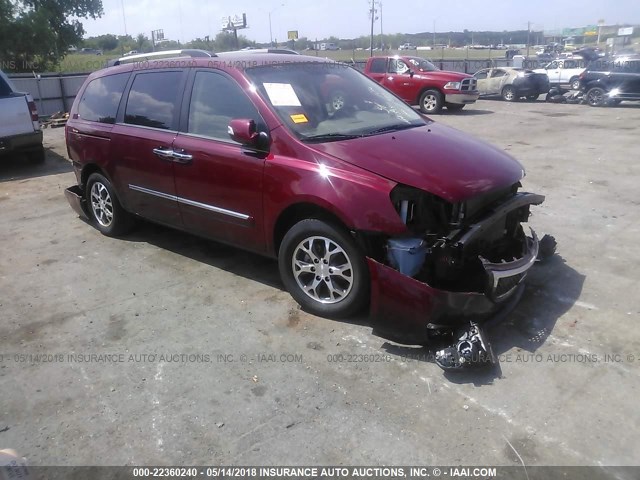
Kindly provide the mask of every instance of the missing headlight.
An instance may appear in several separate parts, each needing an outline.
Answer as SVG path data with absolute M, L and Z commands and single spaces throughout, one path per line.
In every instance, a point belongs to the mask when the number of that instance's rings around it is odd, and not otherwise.
M 402 220 L 412 232 L 421 235 L 440 233 L 445 232 L 448 228 L 453 211 L 453 205 L 434 195 L 409 186 L 402 185 L 398 185 L 391 191 L 390 198 L 398 214 Z

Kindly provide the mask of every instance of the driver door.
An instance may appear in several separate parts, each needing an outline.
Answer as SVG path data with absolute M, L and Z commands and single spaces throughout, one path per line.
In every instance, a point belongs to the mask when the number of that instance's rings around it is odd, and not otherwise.
M 562 68 L 561 70 L 562 63 L 557 61 L 553 61 L 545 67 L 547 71 L 547 76 L 548 74 L 550 84 L 557 84 L 561 83 L 561 78 Z
M 507 75 L 507 71 L 502 69 L 492 69 L 488 82 L 488 86 L 489 94 L 496 95 L 501 94 L 503 85 Z
M 199 70 L 192 73 L 184 102 L 180 130 L 174 141 L 173 150 L 177 155 L 174 164 L 174 174 L 176 195 L 184 226 L 195 233 L 255 251 L 264 251 L 263 216 L 262 212 L 263 174 L 266 155 L 232 141 L 228 133 L 229 122 L 233 119 L 250 119 L 255 121 L 259 130 L 268 131 L 265 122 L 252 102 L 235 80 L 224 74 L 208 70 Z
M 410 103 L 415 101 L 418 95 L 418 86 L 416 81 L 414 81 L 413 77 L 410 73 L 410 68 L 404 60 L 397 58 L 390 58 L 389 60 L 387 74 L 383 82 L 384 85 L 405 101 Z
M 474 75 L 477 81 L 477 89 L 481 95 L 489 95 L 489 85 L 488 80 L 490 72 L 490 69 L 484 69 L 477 71 Z

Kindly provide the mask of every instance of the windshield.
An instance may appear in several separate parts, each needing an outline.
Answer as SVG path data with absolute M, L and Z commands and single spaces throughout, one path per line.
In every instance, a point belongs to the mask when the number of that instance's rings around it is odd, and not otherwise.
M 425 125 L 425 120 L 408 105 L 362 74 L 344 64 L 312 62 L 275 64 L 247 69 L 246 73 L 253 82 L 259 93 L 288 127 L 292 131 L 303 141 L 327 141 L 347 139 Z
M 407 59 L 417 70 L 422 71 L 439 71 L 439 69 L 433 64 L 425 59 L 416 57 L 411 57 Z

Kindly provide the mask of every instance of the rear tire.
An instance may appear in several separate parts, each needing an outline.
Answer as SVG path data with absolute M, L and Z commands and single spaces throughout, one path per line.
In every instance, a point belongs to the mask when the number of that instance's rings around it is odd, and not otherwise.
M 46 159 L 46 155 L 44 147 L 39 147 L 39 148 L 28 153 L 28 158 L 31 163 L 39 164 L 44 163 Z
M 419 99 L 419 107 L 422 113 L 429 114 L 436 113 L 440 112 L 443 106 L 443 96 L 440 92 L 436 90 L 431 89 L 423 92 Z
M 588 90 L 585 96 L 587 103 L 591 106 L 596 107 L 600 107 L 606 105 L 605 92 L 601 87 L 595 87 Z
M 517 100 L 518 97 L 517 97 L 515 89 L 511 86 L 510 87 L 509 85 L 504 87 L 501 94 L 503 99 L 504 100 L 508 102 L 512 102 Z
M 94 226 L 103 234 L 107 236 L 118 236 L 130 231 L 134 224 L 133 216 L 123 209 L 109 180 L 101 174 L 97 173 L 93 173 L 89 177 L 87 182 L 85 195 L 89 217 Z
M 305 219 L 294 225 L 285 235 L 280 246 L 278 259 L 280 274 L 284 285 L 295 300 L 308 312 L 322 317 L 347 317 L 362 309 L 368 299 L 370 282 L 368 269 L 364 256 L 348 232 L 339 227 L 317 219 Z

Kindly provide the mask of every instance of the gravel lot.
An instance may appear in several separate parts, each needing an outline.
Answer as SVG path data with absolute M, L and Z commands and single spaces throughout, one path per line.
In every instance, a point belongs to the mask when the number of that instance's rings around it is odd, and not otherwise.
M 547 265 L 535 267 L 520 306 L 490 335 L 501 358 L 501 374 L 444 375 L 422 348 L 397 346 L 372 335 L 365 316 L 345 323 L 304 314 L 281 287 L 276 262 L 164 228 L 145 223 L 125 239 L 106 238 L 77 217 L 68 205 L 62 191 L 76 182 L 67 159 L 62 129 L 45 130 L 46 164 L 29 166 L 22 158 L 3 159 L 0 165 L 0 373 L 0 448 L 15 448 L 34 465 L 236 464 L 241 465 L 381 464 L 590 465 L 635 465 L 640 453 L 640 410 L 638 406 L 640 364 L 639 205 L 637 144 L 640 107 L 631 104 L 602 110 L 581 106 L 483 100 L 459 114 L 442 113 L 436 119 L 485 139 L 512 153 L 528 169 L 524 189 L 548 196 L 543 206 L 535 208 L 531 223 L 540 235 L 548 232 L 558 238 L 558 253 Z M 113 354 L 118 363 L 88 354 Z M 364 355 L 339 361 L 338 355 Z

